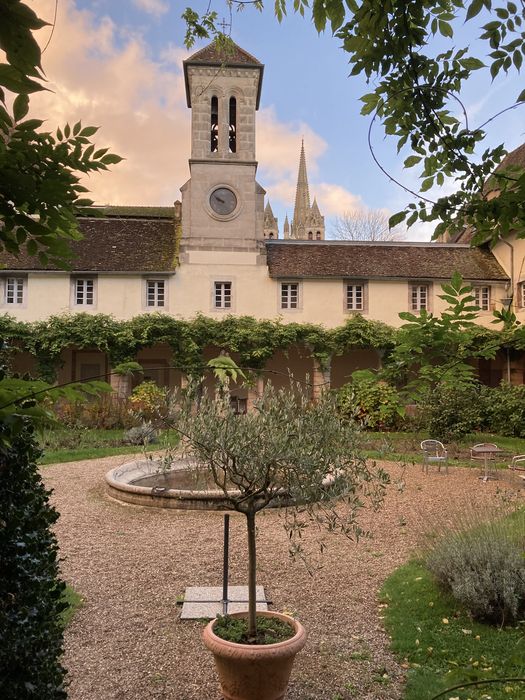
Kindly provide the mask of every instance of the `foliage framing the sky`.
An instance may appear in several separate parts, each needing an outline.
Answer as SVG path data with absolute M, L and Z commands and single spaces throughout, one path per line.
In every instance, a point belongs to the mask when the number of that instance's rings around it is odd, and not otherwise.
M 328 26 L 347 54 L 351 68 L 350 76 L 363 75 L 375 89 L 361 97 L 363 115 L 373 115 L 371 126 L 380 119 L 386 134 L 397 140 L 398 151 L 409 148 L 410 154 L 403 160 L 406 168 L 420 167 L 420 190 L 406 209 L 390 218 L 391 227 L 404 221 L 410 226 L 419 221 L 436 221 L 436 236 L 447 231 L 454 233 L 470 226 L 475 230 L 474 244 L 490 238 L 494 242 L 512 230 L 525 238 L 525 169 L 517 166 L 496 170 L 505 154 L 503 145 L 485 149 L 480 159 L 472 157 L 476 149 L 479 153 L 492 119 L 476 129 L 470 129 L 467 112 L 460 98 L 463 86 L 475 71 L 487 70 L 487 81 L 502 73 L 519 73 L 525 54 L 525 26 L 523 18 L 523 2 L 480 0 L 344 0 L 314 0 L 310 9 L 307 0 L 293 0 L 293 11 L 304 15 L 310 12 L 317 31 L 322 32 Z M 216 25 L 217 13 L 211 5 L 201 17 L 189 7 L 183 15 L 187 26 L 186 43 L 189 47 L 198 39 L 221 36 Z M 455 46 L 454 30 L 464 23 L 476 21 L 487 52 L 482 59 L 465 47 Z M 431 199 L 424 194 L 434 187 L 440 187 L 452 180 L 456 182 L 456 192 Z M 286 0 L 275 0 L 275 13 L 279 22 L 289 9 Z M 250 4 L 260 11 L 264 3 L 229 0 L 227 5 L 241 9 Z M 517 88 L 515 108 L 525 101 L 525 90 Z
M 117 163 L 122 159 L 105 148 L 96 150 L 90 139 L 99 128 L 92 126 L 83 127 L 81 122 L 56 129 L 54 133 L 42 131 L 43 119 L 27 119 L 30 94 L 46 89 L 41 60 L 41 51 L 32 33 L 47 25 L 28 6 L 18 0 L 2 1 L 0 29 L 0 49 L 5 52 L 5 60 L 0 63 L 0 181 L 2 185 L 0 193 L 0 249 L 17 256 L 24 250 L 31 256 L 37 255 L 44 266 L 50 262 L 64 268 L 70 255 L 70 241 L 81 238 L 75 216 L 93 203 L 83 195 L 88 190 L 79 183 L 80 174 L 107 169 L 109 165 Z

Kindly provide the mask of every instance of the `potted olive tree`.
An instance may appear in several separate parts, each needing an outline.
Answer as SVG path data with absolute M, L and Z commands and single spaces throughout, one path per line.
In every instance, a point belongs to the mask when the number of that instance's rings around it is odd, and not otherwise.
M 238 416 L 230 405 L 227 387 L 216 395 L 203 395 L 197 409 L 187 399 L 174 423 L 183 436 L 183 449 L 198 468 L 208 470 L 217 487 L 223 491 L 232 509 L 245 515 L 247 526 L 249 612 L 212 621 L 204 630 L 204 642 L 214 653 L 224 698 L 228 700 L 276 700 L 284 697 L 294 656 L 304 645 L 307 636 L 301 624 L 290 617 L 271 612 L 256 612 L 256 514 L 268 506 L 279 505 L 283 508 L 283 522 L 288 529 L 296 553 L 301 551 L 294 536 L 310 521 L 326 524 L 329 530 L 357 539 L 361 533 L 357 520 L 358 511 L 365 502 L 378 506 L 388 477 L 382 470 L 369 466 L 357 453 L 357 429 L 352 425 L 339 419 L 333 397 L 327 393 L 314 403 L 297 386 L 290 390 L 276 390 L 268 385 L 251 413 Z

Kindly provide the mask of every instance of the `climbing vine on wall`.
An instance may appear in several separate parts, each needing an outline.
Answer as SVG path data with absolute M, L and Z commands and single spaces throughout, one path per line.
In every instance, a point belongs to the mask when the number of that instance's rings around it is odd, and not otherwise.
M 7 315 L 0 316 L 0 335 L 9 341 L 12 347 L 29 353 L 38 359 L 39 375 L 52 382 L 61 363 L 61 352 L 70 347 L 81 349 L 97 349 L 108 354 L 112 366 L 133 360 L 140 349 L 166 343 L 171 348 L 173 362 L 190 374 L 203 364 L 204 349 L 213 346 L 239 355 L 241 365 L 256 370 L 261 369 L 277 350 L 286 351 L 293 346 L 304 346 L 324 367 L 332 355 L 358 348 L 373 348 L 383 352 L 394 347 L 396 330 L 380 322 L 367 320 L 358 314 L 336 329 L 327 329 L 316 324 L 285 323 L 280 320 L 260 320 L 247 316 L 227 316 L 219 320 L 199 315 L 190 320 L 181 320 L 161 313 L 143 314 L 126 321 L 119 321 L 108 315 L 82 313 L 53 316 L 46 320 L 32 323 L 19 322 Z

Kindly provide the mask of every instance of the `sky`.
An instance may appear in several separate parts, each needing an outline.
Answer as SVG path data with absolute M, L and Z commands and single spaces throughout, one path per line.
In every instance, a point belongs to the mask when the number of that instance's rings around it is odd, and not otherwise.
M 179 189 L 189 178 L 190 114 L 185 97 L 182 61 L 209 42 L 199 41 L 189 52 L 183 45 L 185 28 L 181 15 L 187 5 L 203 12 L 209 3 L 194 0 L 27 0 L 40 17 L 52 24 L 56 7 L 56 26 L 42 28 L 36 35 L 44 50 L 42 61 L 51 91 L 32 96 L 32 114 L 46 118 L 47 129 L 82 119 L 83 124 L 100 126 L 95 142 L 126 158 L 108 173 L 92 175 L 86 183 L 97 204 L 169 205 L 181 197 Z M 366 140 L 371 118 L 361 116 L 359 97 L 369 90 L 362 77 L 350 78 L 347 57 L 329 31 L 318 36 L 310 18 L 289 14 L 280 25 L 273 15 L 272 2 L 260 13 L 249 7 L 231 15 L 231 38 L 265 65 L 260 108 L 257 117 L 257 181 L 265 188 L 281 231 L 285 215 L 292 216 L 301 141 L 304 137 L 311 198 L 316 197 L 330 238 L 334 217 L 369 208 L 394 213 L 410 202 L 410 195 L 389 180 L 374 163 Z M 492 84 L 486 76 L 477 76 L 462 96 L 474 127 L 513 102 L 523 86 L 515 75 L 498 77 Z M 396 143 L 375 127 L 372 136 L 374 151 L 386 170 L 411 189 L 417 189 L 417 169 L 403 170 L 403 157 L 396 154 Z M 493 121 L 488 145 L 504 142 L 509 151 L 525 142 L 525 107 L 520 107 Z M 415 226 L 405 236 L 410 240 L 429 240 L 432 228 Z M 229 24 L 230 16 L 223 0 L 213 0 L 213 6 Z M 460 46 L 474 39 L 473 28 L 456 39 Z

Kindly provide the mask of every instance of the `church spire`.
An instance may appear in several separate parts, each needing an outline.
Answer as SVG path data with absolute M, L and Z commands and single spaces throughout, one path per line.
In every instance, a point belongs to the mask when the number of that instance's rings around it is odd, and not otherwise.
M 298 175 L 296 190 L 295 204 L 292 225 L 292 230 L 291 234 L 293 238 L 305 238 L 305 229 L 306 219 L 310 209 L 310 199 L 304 145 L 304 140 L 302 138 Z
M 317 202 L 315 198 L 313 204 L 310 206 L 310 198 L 304 144 L 304 138 L 301 144 L 301 148 L 296 192 L 294 214 L 291 224 L 289 237 L 293 239 L 304 240 L 324 240 L 325 234 L 325 229 L 324 218 L 320 213 Z M 286 228 L 284 234 L 287 239 Z
M 290 238 L 290 231 L 288 217 L 286 213 L 284 224 L 284 228 L 283 230 L 285 240 Z
M 278 222 L 277 218 L 274 215 L 269 200 L 268 201 L 264 210 L 264 220 L 263 227 L 264 237 L 268 239 L 276 239 L 279 237 Z

